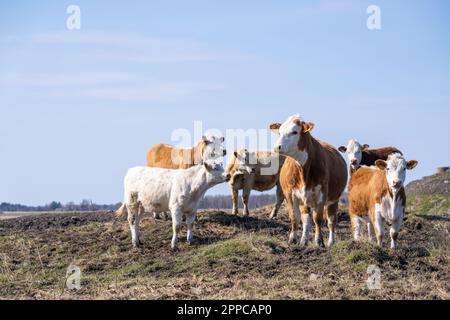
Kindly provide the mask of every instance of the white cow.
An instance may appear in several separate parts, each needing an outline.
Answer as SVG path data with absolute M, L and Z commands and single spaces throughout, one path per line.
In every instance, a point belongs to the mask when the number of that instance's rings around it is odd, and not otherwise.
M 225 173 L 222 165 L 212 161 L 207 161 L 202 164 L 194 166 L 188 169 L 169 169 L 145 167 L 135 167 L 128 170 L 124 180 L 125 191 L 123 204 L 118 211 L 118 215 L 124 215 L 126 210 L 128 213 L 128 219 L 131 231 L 132 240 L 132 244 L 136 247 L 140 245 L 139 233 L 139 220 L 142 212 L 155 212 L 159 213 L 163 212 L 170 211 L 172 216 L 173 232 L 173 236 L 171 246 L 174 250 L 176 246 L 178 236 L 181 227 L 182 215 L 186 214 L 187 234 L 187 240 L 190 244 L 193 240 L 192 229 L 196 214 L 199 202 L 203 197 L 207 190 L 216 185 L 230 180 L 230 173 Z M 137 199 L 133 199 L 134 197 L 137 192 Z M 143 210 L 138 210 L 141 206 Z M 133 207 L 138 209 L 134 211 Z

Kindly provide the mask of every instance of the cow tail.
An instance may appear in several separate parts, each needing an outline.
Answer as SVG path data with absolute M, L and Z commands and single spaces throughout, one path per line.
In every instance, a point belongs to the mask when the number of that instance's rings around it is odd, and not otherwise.
M 116 217 L 119 218 L 123 218 L 126 214 L 127 212 L 125 203 L 122 203 L 122 204 L 118 210 L 116 212 Z

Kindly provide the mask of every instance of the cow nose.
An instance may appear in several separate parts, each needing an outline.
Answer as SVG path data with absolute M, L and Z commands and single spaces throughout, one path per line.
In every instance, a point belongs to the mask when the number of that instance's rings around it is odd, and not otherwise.
M 225 151 L 227 150 L 223 150 L 223 156 L 225 156 L 227 152 Z
M 231 179 L 231 175 L 232 174 L 228 173 L 226 174 L 226 178 L 225 178 L 227 182 Z
M 351 159 L 351 164 L 356 164 L 357 162 L 357 160 L 353 159 L 352 161 Z
M 401 186 L 401 181 L 397 180 L 398 181 L 394 181 L 394 187 L 398 187 L 397 188 Z

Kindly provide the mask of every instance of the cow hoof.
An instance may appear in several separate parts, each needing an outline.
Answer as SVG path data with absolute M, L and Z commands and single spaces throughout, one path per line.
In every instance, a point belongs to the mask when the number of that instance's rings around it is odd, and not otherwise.
M 276 218 L 277 214 L 278 213 L 272 212 L 269 217 L 269 219 L 274 220 L 272 219 Z
M 316 239 L 315 242 L 316 246 L 319 247 L 325 247 L 324 242 L 322 238 L 318 238 L 320 239 Z
M 300 242 L 300 246 L 305 247 L 308 245 L 308 241 L 306 240 L 301 240 Z
M 153 218 L 159 220 L 161 219 L 161 215 L 158 213 L 153 213 Z
M 139 241 L 138 243 L 132 243 L 133 248 L 136 249 L 140 249 L 140 248 L 142 244 L 143 243 Z
M 249 212 L 244 212 L 243 215 L 244 217 L 248 217 L 249 216 Z
M 238 211 L 234 211 L 233 210 L 232 215 L 238 215 Z
M 291 234 L 289 237 L 288 242 L 290 244 L 296 244 L 298 240 L 297 237 L 296 237 Z

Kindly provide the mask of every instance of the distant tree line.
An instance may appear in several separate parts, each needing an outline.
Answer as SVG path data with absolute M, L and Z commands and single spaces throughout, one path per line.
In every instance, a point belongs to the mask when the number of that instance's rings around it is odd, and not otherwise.
M 199 208 L 204 209 L 228 209 L 232 208 L 232 204 L 231 195 L 211 195 L 206 197 L 199 203 Z M 249 199 L 249 207 L 253 209 L 265 206 L 271 204 L 275 203 L 277 197 L 273 194 L 268 194 L 262 193 L 264 194 L 259 194 L 251 195 Z M 240 196 L 238 202 L 238 207 L 241 208 L 243 207 L 242 202 Z
M 90 200 L 83 200 L 79 203 L 69 202 L 65 204 L 60 203 L 62 202 L 53 201 L 48 204 L 40 206 L 28 206 L 20 204 L 14 204 L 3 202 L 0 205 L 0 211 L 25 211 L 23 212 L 32 211 L 95 211 L 101 211 L 116 210 L 120 205 L 120 203 L 114 204 L 98 204 L 94 203 Z
M 25 212 L 32 211 L 53 211 L 57 212 L 72 211 L 115 211 L 120 207 L 121 203 L 111 204 L 97 204 L 89 200 L 83 200 L 79 203 L 69 202 L 65 204 L 55 201 L 45 205 L 37 206 L 30 206 L 19 204 L 8 203 L 4 202 L 0 203 L 0 212 L 7 212 L 21 211 Z M 208 195 L 200 202 L 199 207 L 201 209 L 228 209 L 232 207 L 230 195 Z M 274 194 L 256 194 L 250 196 L 249 203 L 249 208 L 258 208 L 275 202 L 276 198 Z M 242 202 L 240 197 L 238 203 L 240 208 L 242 208 Z

